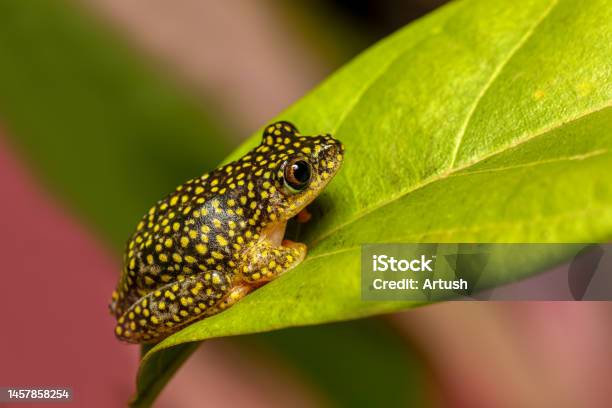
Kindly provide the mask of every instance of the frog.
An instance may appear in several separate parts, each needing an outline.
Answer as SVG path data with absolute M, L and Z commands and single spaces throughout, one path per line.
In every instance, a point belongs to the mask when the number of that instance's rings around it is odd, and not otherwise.
M 260 143 L 240 158 L 184 183 L 158 202 L 143 216 L 127 243 L 124 255 L 122 272 L 109 306 L 111 313 L 116 319 L 115 334 L 118 339 L 130 343 L 156 343 L 187 326 L 228 309 L 250 293 L 300 264 L 307 255 L 307 245 L 284 238 L 287 222 L 292 218 L 307 220 L 307 207 L 326 187 L 340 169 L 344 155 L 344 145 L 329 134 L 304 137 L 290 121 L 278 121 L 264 128 Z

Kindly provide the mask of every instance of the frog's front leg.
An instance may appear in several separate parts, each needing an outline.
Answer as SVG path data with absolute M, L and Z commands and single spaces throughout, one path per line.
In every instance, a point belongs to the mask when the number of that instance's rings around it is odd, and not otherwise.
M 306 245 L 288 240 L 283 241 L 281 246 L 274 246 L 270 241 L 264 240 L 253 246 L 244 257 L 248 262 L 243 265 L 241 272 L 242 279 L 250 284 L 255 284 L 264 283 L 274 279 L 279 275 L 301 263 L 305 256 L 307 251 Z
M 175 282 L 171 282 L 152 291 L 135 302 L 118 320 L 115 331 L 117 337 L 122 340 L 135 343 L 158 341 L 186 325 L 218 311 L 218 305 L 233 291 L 231 277 L 225 273 L 214 270 L 200 273 Z
M 255 245 L 243 255 L 243 265 L 240 276 L 239 283 L 232 287 L 224 297 L 211 308 L 207 310 L 206 315 L 209 316 L 220 312 L 228 308 L 237 302 L 245 296 L 253 289 L 273 279 L 282 273 L 292 268 L 298 264 L 304 259 L 307 250 L 306 245 L 286 240 L 279 246 L 274 246 L 268 241 L 264 241 Z

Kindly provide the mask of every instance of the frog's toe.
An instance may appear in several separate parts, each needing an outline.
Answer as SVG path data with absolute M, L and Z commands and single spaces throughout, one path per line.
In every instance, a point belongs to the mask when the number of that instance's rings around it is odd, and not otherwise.
M 304 208 L 297 214 L 296 218 L 298 223 L 307 223 L 312 218 L 312 214 L 306 209 L 308 208 Z
M 282 240 L 282 247 L 288 248 L 292 250 L 289 255 L 294 257 L 292 259 L 290 256 L 290 263 L 295 263 L 295 264 L 299 263 L 303 261 L 305 257 L 307 252 L 307 248 L 306 244 L 289 240 Z

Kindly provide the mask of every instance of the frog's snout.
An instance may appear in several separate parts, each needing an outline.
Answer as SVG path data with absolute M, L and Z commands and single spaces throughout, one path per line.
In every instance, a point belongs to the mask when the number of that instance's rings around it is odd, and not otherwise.
M 344 152 L 344 146 L 342 142 L 334 138 L 330 135 L 326 135 L 321 137 L 321 142 L 322 150 L 320 154 L 320 158 L 326 162 L 330 169 L 333 168 L 339 168 L 343 160 Z
M 342 161 L 342 158 L 337 156 L 339 155 L 343 156 L 345 148 L 344 147 L 343 143 L 335 139 L 331 139 L 335 142 L 333 144 L 329 144 L 329 149 L 331 150 L 332 154 L 336 156 L 335 160 Z
M 343 154 L 344 152 L 344 146 L 342 142 L 340 140 L 336 139 L 329 134 L 323 136 L 324 142 L 324 144 L 329 148 L 335 151 L 336 154 Z

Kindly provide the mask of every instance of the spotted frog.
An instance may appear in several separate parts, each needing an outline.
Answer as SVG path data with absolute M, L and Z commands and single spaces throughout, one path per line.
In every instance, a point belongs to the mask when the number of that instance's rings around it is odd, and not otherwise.
M 305 245 L 283 239 L 287 220 L 299 214 L 305 214 L 305 207 L 317 197 L 338 171 L 343 160 L 344 149 L 341 143 L 329 135 L 309 137 L 301 135 L 295 126 L 288 122 L 277 122 L 265 128 L 261 144 L 241 158 L 180 186 L 172 193 L 152 207 L 142 219 L 127 244 L 123 272 L 110 305 L 111 312 L 117 319 L 115 334 L 119 339 L 132 343 L 156 342 L 196 321 L 218 313 L 231 306 L 253 290 L 300 264 L 308 251 Z

